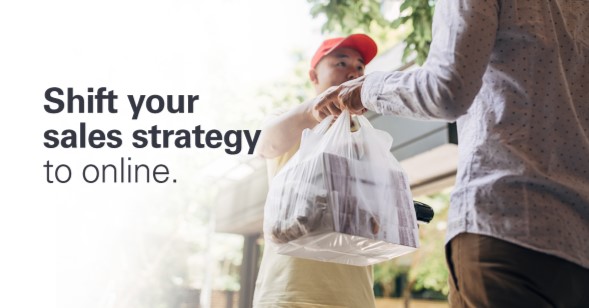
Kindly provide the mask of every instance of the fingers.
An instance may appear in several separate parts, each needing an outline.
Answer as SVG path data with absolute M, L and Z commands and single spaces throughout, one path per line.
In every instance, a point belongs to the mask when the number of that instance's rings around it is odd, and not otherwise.
M 318 104 L 333 100 L 335 97 L 336 99 L 339 92 L 339 87 L 337 86 L 332 86 L 326 90 L 318 96 Z
M 318 122 L 330 115 L 334 115 L 336 117 L 340 115 L 342 110 L 339 106 L 338 97 L 339 87 L 331 87 L 325 91 L 318 96 L 315 101 L 313 108 L 313 115 Z
M 341 113 L 341 110 L 336 106 L 331 103 L 330 103 L 326 105 L 325 105 L 317 110 L 319 120 L 322 120 L 331 115 L 335 116 L 336 119 Z
M 330 115 L 325 109 L 317 111 L 319 112 L 319 120 L 323 120 L 324 119 Z
M 329 113 L 335 116 L 339 116 L 340 115 L 342 111 L 338 105 L 338 101 L 334 102 L 332 101 L 326 105 L 326 107 Z
M 351 114 L 362 114 L 367 111 L 362 104 L 361 97 L 361 91 L 364 79 L 364 76 L 356 79 L 348 81 L 342 84 L 338 92 L 338 99 L 340 102 L 340 108 L 344 106 L 349 110 Z
M 362 115 L 368 111 L 366 108 L 362 107 L 360 108 L 350 108 L 349 110 L 350 114 L 357 115 Z
M 349 81 L 339 86 L 334 86 L 329 88 L 317 97 L 314 106 L 314 111 L 316 119 L 319 121 L 330 115 L 339 116 L 343 110 L 348 109 L 351 114 L 360 115 L 364 114 L 367 110 L 362 104 L 360 95 L 362 83 L 362 79 L 355 80 Z

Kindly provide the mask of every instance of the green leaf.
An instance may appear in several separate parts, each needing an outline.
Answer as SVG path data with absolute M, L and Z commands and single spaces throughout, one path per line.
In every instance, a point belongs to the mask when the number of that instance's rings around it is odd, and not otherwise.
M 404 0 L 400 7 L 400 11 L 403 15 L 391 22 L 387 21 L 382 14 L 381 9 L 381 0 L 307 0 L 311 5 L 310 14 L 315 18 L 322 16 L 326 17 L 326 22 L 322 26 L 322 33 L 338 33 L 349 34 L 354 32 L 363 31 L 371 34 L 377 27 L 383 31 L 397 29 L 403 25 L 409 24 L 413 29 L 411 33 L 405 37 L 404 41 L 407 47 L 404 52 L 403 61 L 407 60 L 409 56 L 415 54 L 416 59 L 416 63 L 422 63 L 427 56 L 432 38 L 431 28 L 434 6 L 434 0 Z
M 407 9 L 413 7 L 413 1 L 411 0 L 406 0 L 401 4 L 400 9 L 400 13 L 401 13 Z

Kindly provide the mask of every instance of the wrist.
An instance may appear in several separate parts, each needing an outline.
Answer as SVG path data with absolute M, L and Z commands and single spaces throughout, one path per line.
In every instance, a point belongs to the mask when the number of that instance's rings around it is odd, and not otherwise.
M 317 118 L 316 119 L 314 107 L 315 109 L 315 99 L 311 99 L 303 103 L 302 121 L 305 123 L 305 127 L 313 127 L 319 123 L 320 122 Z

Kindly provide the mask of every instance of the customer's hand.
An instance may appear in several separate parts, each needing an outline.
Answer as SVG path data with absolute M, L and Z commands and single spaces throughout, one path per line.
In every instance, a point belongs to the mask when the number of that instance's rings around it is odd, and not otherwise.
M 361 96 L 361 91 L 363 83 L 365 76 L 357 78 L 344 83 L 339 86 L 338 100 L 342 109 L 347 108 L 351 114 L 363 114 L 368 110 L 362 105 Z
M 336 95 L 333 94 L 338 90 L 338 87 L 334 86 L 329 88 L 322 93 L 313 100 L 312 104 L 311 113 L 314 119 L 318 122 L 322 121 L 325 118 L 330 115 L 334 115 L 336 117 L 340 115 L 342 111 Z M 327 97 L 335 97 L 336 99 L 327 99 Z
M 363 114 L 368 110 L 362 105 L 361 98 L 361 91 L 364 79 L 364 76 L 346 82 L 336 87 L 332 87 L 327 90 L 318 97 L 317 96 L 316 106 L 327 106 L 330 108 L 322 107 L 323 110 L 337 116 L 341 113 L 341 110 L 348 109 L 351 114 Z

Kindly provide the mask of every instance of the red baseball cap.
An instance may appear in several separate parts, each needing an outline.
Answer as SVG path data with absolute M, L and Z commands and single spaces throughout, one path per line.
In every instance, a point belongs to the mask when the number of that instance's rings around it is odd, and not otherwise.
M 377 46 L 373 39 L 364 34 L 353 34 L 346 37 L 339 37 L 325 40 L 315 53 L 311 61 L 311 68 L 315 68 L 316 66 L 322 58 L 338 48 L 342 48 L 346 47 L 358 51 L 367 65 L 377 54 Z

